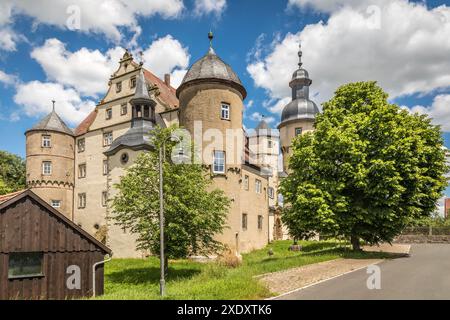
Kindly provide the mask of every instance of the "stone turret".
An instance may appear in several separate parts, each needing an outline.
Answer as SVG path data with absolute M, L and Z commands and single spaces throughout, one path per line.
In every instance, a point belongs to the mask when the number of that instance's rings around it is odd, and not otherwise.
M 317 106 L 309 97 L 309 88 L 312 82 L 312 81 L 309 77 L 308 71 L 302 67 L 302 53 L 301 46 L 298 53 L 299 59 L 299 68 L 293 73 L 292 78 L 289 84 L 292 90 L 292 101 L 285 106 L 282 112 L 281 121 L 278 127 L 280 134 L 281 149 L 283 156 L 283 162 L 284 170 L 287 171 L 289 158 L 291 154 L 291 143 L 294 137 L 305 132 L 313 130 L 313 126 L 316 114 L 320 111 Z
M 64 122 L 55 111 L 54 102 L 53 100 L 53 111 L 30 129 L 25 132 L 26 138 L 26 173 L 27 187 L 31 189 L 42 198 L 55 208 L 71 219 L 73 218 L 73 200 L 74 178 L 74 133 Z

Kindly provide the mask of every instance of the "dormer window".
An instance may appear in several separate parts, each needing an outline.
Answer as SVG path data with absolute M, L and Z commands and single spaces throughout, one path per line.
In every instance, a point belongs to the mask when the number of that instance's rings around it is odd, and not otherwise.
M 42 135 L 42 147 L 45 148 L 51 148 L 51 136 L 49 135 Z
M 117 93 L 121 92 L 122 88 L 122 84 L 121 82 L 117 82 L 116 85 L 116 93 Z
M 221 108 L 221 119 L 228 120 L 230 119 L 230 105 L 225 103 L 222 103 Z

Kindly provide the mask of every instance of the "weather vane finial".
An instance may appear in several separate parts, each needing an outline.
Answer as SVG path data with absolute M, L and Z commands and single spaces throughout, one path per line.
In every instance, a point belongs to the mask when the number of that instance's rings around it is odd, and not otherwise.
M 298 53 L 299 59 L 299 67 L 301 67 L 303 63 L 302 62 L 302 53 L 301 46 L 302 48 L 301 42 L 300 40 L 299 45 L 299 49 Z
M 57 101 L 53 100 L 52 101 L 52 109 L 54 113 L 55 111 L 55 102 Z
M 140 61 L 140 62 L 141 67 L 144 63 L 144 55 L 143 51 L 139 51 Z
M 210 47 L 212 47 L 212 41 L 214 37 L 214 36 L 211 30 L 210 30 L 208 34 L 208 38 L 210 42 Z

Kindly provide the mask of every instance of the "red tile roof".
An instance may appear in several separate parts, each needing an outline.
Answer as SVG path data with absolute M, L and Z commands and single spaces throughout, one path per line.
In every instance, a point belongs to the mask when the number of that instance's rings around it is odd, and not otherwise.
M 155 84 L 158 88 L 160 93 L 158 99 L 171 108 L 177 108 L 179 104 L 178 98 L 176 96 L 176 89 L 171 86 L 166 85 L 166 83 L 151 72 L 145 69 L 144 68 L 144 73 L 146 80 L 150 83 Z M 95 119 L 97 114 L 96 110 L 94 110 L 84 119 L 74 131 L 76 136 L 84 134 L 88 131 L 90 126 L 91 126 Z
M 18 191 L 11 193 L 3 195 L 0 195 L 0 203 L 6 202 L 7 201 L 22 193 L 26 191 L 27 190 L 21 190 L 19 191 Z

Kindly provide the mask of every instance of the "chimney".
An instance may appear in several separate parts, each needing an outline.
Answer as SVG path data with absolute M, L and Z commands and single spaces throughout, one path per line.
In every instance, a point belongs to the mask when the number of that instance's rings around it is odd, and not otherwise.
M 170 74 L 165 74 L 164 77 L 164 81 L 166 85 L 170 87 Z

